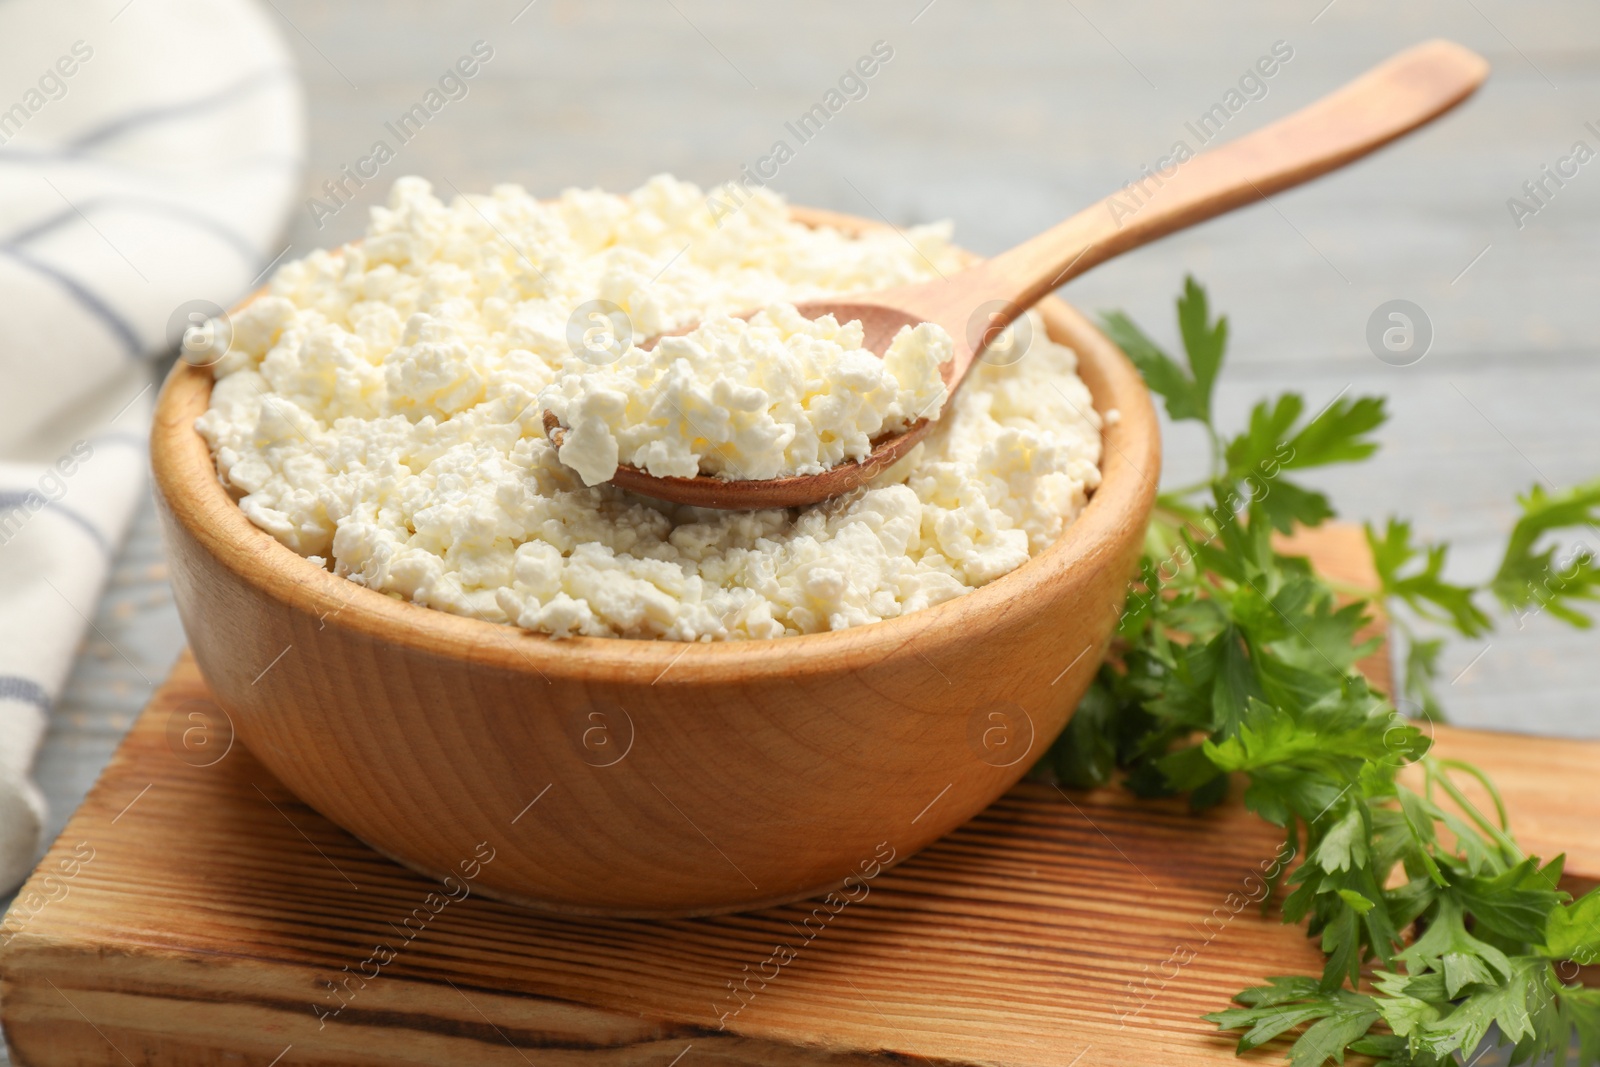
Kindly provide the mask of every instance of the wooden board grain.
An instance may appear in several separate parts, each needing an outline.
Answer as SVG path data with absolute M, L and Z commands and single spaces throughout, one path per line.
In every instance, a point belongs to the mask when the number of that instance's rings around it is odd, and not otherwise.
M 698 921 L 576 920 L 538 916 L 472 893 L 470 879 L 442 888 L 374 853 L 291 797 L 239 746 L 230 747 L 192 661 L 182 659 L 22 895 L 0 933 L 0 1013 L 19 1065 L 419 1064 L 869 1064 L 907 1060 L 970 1065 L 1225 1064 L 1233 1047 L 1197 1018 L 1246 983 L 1319 965 L 1313 945 L 1246 903 L 1279 847 L 1275 833 L 1234 804 L 1196 817 L 1175 803 L 1137 801 L 1117 789 L 1078 794 L 1025 782 L 966 825 L 902 865 L 867 878 L 860 898 L 831 908 L 812 902 Z M 1600 803 L 1587 786 L 1600 762 L 1600 746 L 1438 729 L 1440 750 L 1479 761 L 1499 779 L 1529 852 L 1568 851 L 1578 879 L 1600 877 Z M 1340 533 L 1331 548 L 1351 552 L 1357 543 Z

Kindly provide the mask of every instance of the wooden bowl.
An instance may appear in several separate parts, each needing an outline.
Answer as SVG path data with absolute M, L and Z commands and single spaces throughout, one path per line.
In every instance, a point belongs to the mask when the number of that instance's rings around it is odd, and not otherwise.
M 239 738 L 291 791 L 364 842 L 435 879 L 473 874 L 472 889 L 550 912 L 663 918 L 741 910 L 835 891 L 854 900 L 881 868 L 912 854 L 980 811 L 1013 784 L 1062 729 L 1103 658 L 1139 553 L 1160 470 L 1159 430 L 1148 392 L 1127 359 L 1080 314 L 1053 297 L 1039 305 L 1051 337 L 1074 348 L 1097 410 L 1121 415 L 1104 433 L 1103 483 L 1058 541 L 1022 567 L 964 596 L 899 618 L 841 631 L 769 640 L 705 643 L 593 638 L 555 639 L 415 605 L 359 586 L 310 563 L 250 523 L 223 486 L 194 421 L 208 406 L 212 373 L 179 362 L 161 392 L 152 433 L 152 463 L 176 601 L 199 667 Z M 797 218 L 861 229 L 866 221 L 796 208 Z

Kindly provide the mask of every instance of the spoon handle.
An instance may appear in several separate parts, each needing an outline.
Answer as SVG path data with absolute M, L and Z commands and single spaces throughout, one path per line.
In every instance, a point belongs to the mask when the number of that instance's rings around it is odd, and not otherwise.
M 969 319 L 980 306 L 997 300 L 1008 305 L 981 327 L 993 333 L 1049 292 L 1100 263 L 1173 232 L 1265 198 L 1347 164 L 1447 112 L 1470 95 L 1484 80 L 1490 67 L 1482 57 L 1451 41 L 1433 40 L 1407 49 L 1309 106 L 1241 138 L 1145 176 L 1036 237 L 942 282 L 920 287 L 921 302 L 905 288 L 907 310 L 922 311 L 961 339 L 973 332 Z M 957 359 L 972 359 L 971 344 L 958 344 Z

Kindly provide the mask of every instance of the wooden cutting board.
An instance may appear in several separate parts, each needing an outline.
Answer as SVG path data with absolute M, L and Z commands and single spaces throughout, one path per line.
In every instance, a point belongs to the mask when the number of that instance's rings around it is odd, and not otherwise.
M 482 898 L 466 880 L 448 891 L 376 854 L 295 800 L 228 736 L 192 661 L 183 657 L 0 926 L 0 1019 L 18 1065 L 554 1065 L 830 1065 L 920 1062 L 957 1065 L 1183 1065 L 1232 1063 L 1232 1043 L 1197 1018 L 1268 975 L 1312 972 L 1321 959 L 1299 930 L 1262 917 L 1250 901 L 1280 847 L 1277 833 L 1234 803 L 1196 817 L 1179 803 L 1138 801 L 1118 789 L 1081 793 L 1025 782 L 951 836 L 869 881 L 865 895 L 832 910 L 812 901 L 739 916 L 665 922 L 550 919 Z M 1600 745 L 1438 729 L 1438 750 L 1485 766 L 1505 791 L 1522 844 L 1533 855 L 1567 850 L 1573 890 L 1600 881 Z M 1366 566 L 1360 538 L 1338 530 L 1308 543 L 1326 571 L 1359 581 Z

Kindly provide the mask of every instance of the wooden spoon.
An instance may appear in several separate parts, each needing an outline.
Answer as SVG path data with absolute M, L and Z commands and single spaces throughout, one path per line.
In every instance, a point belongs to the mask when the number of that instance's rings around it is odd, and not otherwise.
M 861 320 L 867 348 L 881 356 L 901 327 L 930 321 L 945 328 L 955 340 L 954 358 L 944 366 L 944 380 L 952 395 L 984 348 L 1018 315 L 1061 284 L 1120 254 L 1345 165 L 1441 115 L 1468 97 L 1484 80 L 1490 67 L 1482 57 L 1451 41 L 1433 40 L 1410 48 L 1312 104 L 1253 133 L 1176 165 L 1176 173 L 1151 173 L 1021 245 L 942 280 L 798 305 L 808 319 L 832 313 L 839 321 Z M 629 465 L 619 466 L 612 483 L 634 492 L 677 503 L 734 510 L 803 506 L 849 492 L 897 461 L 928 433 L 934 423 L 923 418 L 897 434 L 880 437 L 865 461 L 844 463 L 817 474 L 762 480 L 730 480 L 714 476 L 656 477 Z M 559 446 L 564 433 L 552 413 L 544 413 L 550 439 Z

